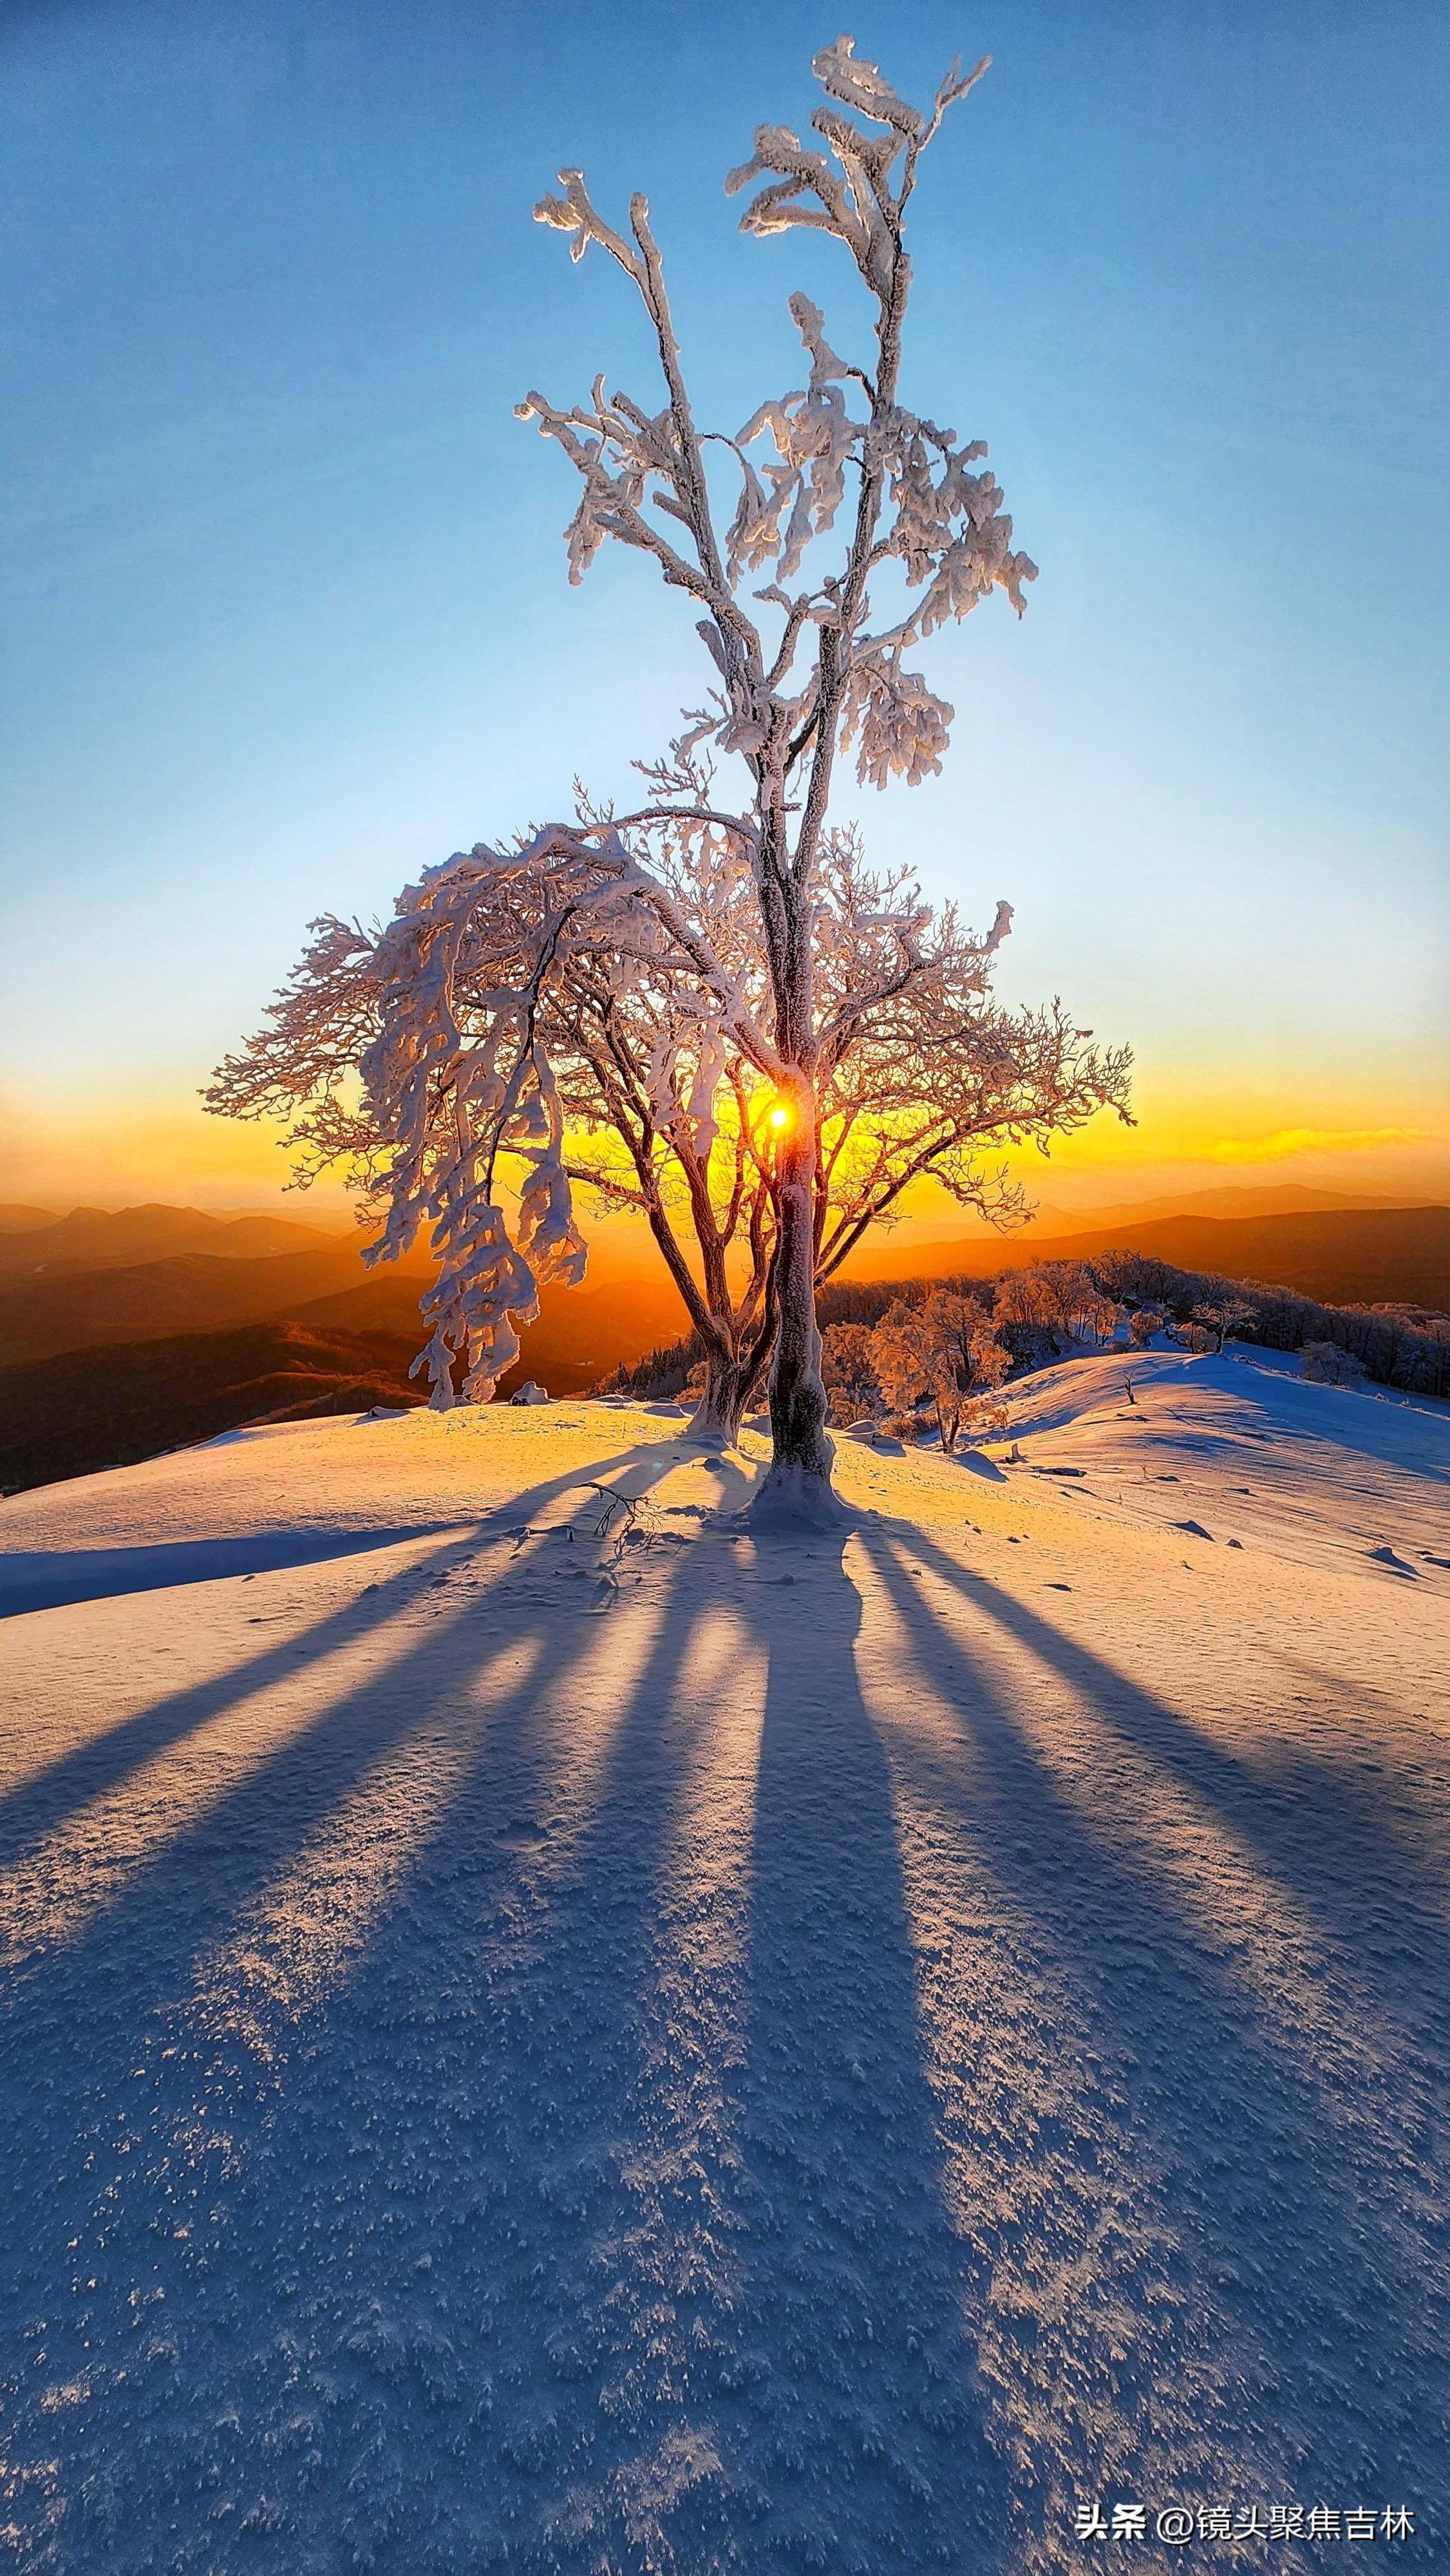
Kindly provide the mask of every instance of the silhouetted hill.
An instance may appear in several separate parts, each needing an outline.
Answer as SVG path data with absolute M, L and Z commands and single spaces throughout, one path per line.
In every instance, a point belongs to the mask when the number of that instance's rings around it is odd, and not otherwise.
M 43 1359 L 64 1351 L 184 1332 L 203 1332 L 291 1316 L 314 1300 L 357 1285 L 366 1278 L 357 1241 L 349 1239 L 314 1250 L 233 1258 L 191 1253 L 144 1263 L 49 1276 L 0 1287 L 0 1363 Z M 414 1265 L 414 1299 L 421 1271 Z
M 426 1398 L 426 1384 L 407 1375 L 424 1337 L 417 1305 L 425 1271 L 362 1273 L 350 1246 L 352 1260 L 353 1284 L 299 1306 L 295 1312 L 229 1329 L 146 1337 L 114 1314 L 112 1340 L 0 1365 L 0 1486 L 24 1487 L 127 1463 L 261 1421 L 416 1404 Z M 684 1320 L 674 1289 L 665 1280 L 578 1290 L 545 1289 L 538 1321 L 522 1331 L 520 1360 L 500 1383 L 505 1399 L 528 1376 L 559 1397 L 583 1392 L 612 1367 L 678 1332 Z M 158 1269 L 166 1298 L 197 1293 L 192 1271 L 170 1263 L 145 1266 L 149 1275 L 109 1271 L 74 1283 L 76 1312 L 99 1290 L 114 1301 L 127 1281 L 135 1304 L 156 1301 Z M 244 1266 L 260 1283 L 298 1275 L 291 1256 Z M 215 1278 L 202 1282 L 208 1297 L 218 1293 Z
M 56 1211 L 35 1208 L 21 1203 L 0 1203 L 0 1237 L 15 1232 L 25 1232 L 56 1222 Z
M 426 1261 L 367 1273 L 356 1236 L 310 1249 L 223 1257 L 197 1253 L 11 1282 L 0 1290 L 0 1482 L 38 1482 L 136 1458 L 282 1412 L 350 1411 L 420 1399 L 406 1372 L 422 1341 L 417 1299 L 429 1273 Z M 1063 1234 L 877 1243 L 846 1279 L 992 1274 L 1006 1267 L 1124 1248 L 1190 1269 L 1278 1283 L 1333 1304 L 1402 1302 L 1441 1311 L 1450 1310 L 1450 1208 L 1359 1209 L 1238 1218 L 1184 1214 Z M 576 1393 L 682 1334 L 686 1318 L 664 1272 L 575 1290 L 544 1290 L 539 1320 L 522 1335 L 523 1356 L 500 1392 L 532 1375 L 556 1395 Z
M 687 1322 L 678 1294 L 662 1269 L 658 1278 L 573 1289 L 546 1287 L 540 1292 L 538 1320 L 520 1333 L 527 1371 L 556 1393 L 548 1372 L 563 1365 L 599 1374 L 626 1356 L 638 1357 L 662 1336 L 678 1333 Z M 415 1349 L 422 1341 L 417 1302 L 424 1282 L 419 1276 L 384 1270 L 368 1275 L 362 1283 L 298 1308 L 297 1319 L 308 1324 L 354 1331 L 394 1331 L 415 1336 Z
M 1112 1204 L 1084 1211 L 1070 1220 L 1066 1211 L 1056 1209 L 1050 1229 L 1054 1236 L 1091 1227 L 1094 1231 L 1174 1217 L 1202 1216 L 1225 1219 L 1282 1216 L 1320 1212 L 1406 1208 L 1425 1203 L 1411 1195 L 1386 1196 L 1324 1189 L 1287 1182 L 1281 1185 L 1233 1184 L 1157 1197 L 1150 1200 Z
M 859 1280 L 960 1275 L 987 1277 L 1004 1268 L 1082 1257 L 1115 1248 L 1135 1250 L 1183 1267 L 1279 1284 L 1335 1304 L 1405 1302 L 1440 1311 L 1450 1310 L 1450 1208 L 1426 1207 L 1411 1209 L 1359 1209 L 1237 1219 L 1181 1215 L 1131 1225 L 1109 1224 L 1044 1238 L 1031 1228 L 1018 1234 L 870 1242 L 842 1275 Z
M 1189 1269 L 1215 1270 L 1232 1279 L 1257 1278 L 1335 1303 L 1407 1302 L 1444 1312 L 1450 1305 L 1450 1208 L 1426 1207 L 1416 1209 L 1358 1210 L 1238 1219 L 1178 1216 L 1131 1228 L 1098 1229 L 1089 1237 L 1073 1238 L 1076 1249 L 1108 1249 L 1114 1242 Z M 1038 1247 L 1039 1257 L 1070 1257 L 1070 1244 Z
M 89 1349 L 40 1362 L 0 1367 L 0 1487 L 15 1489 L 129 1464 L 255 1422 L 417 1404 L 421 1392 L 406 1376 L 417 1346 L 416 1336 L 351 1335 L 284 1321 L 222 1334 L 190 1334 L 128 1346 Z
M 340 1237 L 328 1230 L 263 1213 L 224 1219 L 196 1209 L 149 1204 L 115 1212 L 81 1206 L 60 1219 L 37 1212 L 40 1222 L 0 1227 L 0 1273 L 14 1276 L 17 1286 L 24 1275 L 65 1273 L 137 1265 L 193 1252 L 224 1258 L 253 1258 L 336 1246 Z

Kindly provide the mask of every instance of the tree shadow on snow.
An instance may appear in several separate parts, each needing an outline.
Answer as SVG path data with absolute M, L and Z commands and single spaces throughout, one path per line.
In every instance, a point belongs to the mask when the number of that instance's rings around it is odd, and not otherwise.
M 1108 2099 L 1094 2077 L 1081 2151 L 1101 2165 L 1116 2125 L 1125 2175 L 1136 2152 L 1158 2168 L 1154 2217 L 1172 2231 L 1163 2308 L 1140 2310 L 1144 2366 L 1154 2345 L 1163 2386 L 1196 2387 L 1207 2481 L 1260 2461 L 1286 2494 L 1330 2500 L 1341 2490 L 1420 2498 L 1422 2528 L 1446 2468 L 1445 2314 L 1437 2291 L 1436 2112 L 1443 2104 L 1446 1937 L 1430 1876 L 1405 1896 L 1385 1863 L 1404 1846 L 1346 1765 L 1265 1754 L 1252 1767 L 913 1526 L 863 1522 L 862 1542 L 913 1643 L 919 1681 L 954 1717 L 960 1751 L 912 1726 L 913 1672 L 902 1672 L 892 1756 L 928 1806 L 951 1818 L 979 1866 L 1079 1995 L 1081 2058 L 1110 2069 Z M 1058 1759 L 1052 1714 L 1000 1677 L 1007 1639 L 1069 1690 L 1104 1751 Z M 1126 2376 L 1118 2410 L 1141 2464 L 1156 2426 L 1151 2369 Z M 1083 2425 L 1080 2493 L 1101 2492 L 1103 2451 Z M 1120 1778 L 1139 1780 L 1147 1801 L 1135 1821 Z M 1018 2248 L 1002 2243 L 1007 2272 L 1031 2271 Z M 1424 2052 L 1426 2011 L 1438 2021 L 1438 2045 Z
M 137 1849 L 91 1910 L 22 1964 L 7 2036 L 23 2099 L 40 2106 L 9 2141 L 19 2228 L 9 2289 L 11 2435 L 39 2564 L 220 2570 L 254 2565 L 258 2531 L 284 2560 L 414 2571 L 502 2563 L 552 2571 L 959 2565 L 967 2515 L 973 2568 L 993 2566 L 985 2501 L 993 2490 L 914 2019 L 912 1958 L 880 1755 L 854 1677 L 857 1596 L 834 1549 L 795 1601 L 771 1557 L 717 1535 L 625 1554 L 636 1606 L 594 1617 L 562 1531 L 543 1541 L 457 1541 L 228 1679 L 178 1696 L 54 1767 L 11 1812 L 41 1853 L 191 1730 L 279 1685 L 322 1678 L 283 1735 Z M 397 1655 L 325 1690 L 326 1660 L 423 1600 Z M 514 1505 L 513 1524 L 595 1476 L 641 1488 L 674 1462 L 657 1451 L 611 1460 Z M 754 1666 L 764 1703 L 727 1759 L 720 1751 L 739 1658 Z
M 763 1552 L 755 1625 L 769 1662 L 751 1859 L 747 2020 L 738 2095 L 746 2298 L 770 2366 L 758 2399 L 771 2418 L 767 2478 L 776 2501 L 779 2562 L 864 2571 L 991 2568 L 1003 2563 L 1005 2474 L 986 2437 L 972 2332 L 985 2283 L 945 2209 L 938 2109 L 924 2069 L 915 1959 L 886 1759 L 863 1699 L 855 1658 L 862 1602 L 843 1562 L 850 1524 L 840 1538 Z M 804 1616 L 791 1614 L 790 1576 L 808 1582 Z
M 0 1866 L 4 1866 L 30 1837 L 57 1823 L 69 1811 L 113 1787 L 139 1766 L 191 1732 L 279 1683 L 299 1678 L 331 1655 L 381 1629 L 423 1587 L 466 1565 L 490 1539 L 499 1541 L 574 1490 L 612 1481 L 644 1493 L 665 1471 L 658 1446 L 644 1444 L 615 1452 L 573 1473 L 546 1480 L 471 1523 L 426 1524 L 382 1533 L 377 1545 L 410 1544 L 445 1531 L 444 1545 L 380 1580 L 298 1634 L 85 1738 L 69 1752 L 37 1767 L 0 1800 Z M 324 1542 L 305 1562 L 321 1561 L 333 1552 Z
M 1420 2492 L 1440 2440 L 1428 2382 L 1374 2374 L 1419 2332 L 1411 2241 L 1393 2200 L 1379 2070 L 1359 2126 L 1244 1985 L 1153 1850 L 1116 1836 L 1001 1683 L 995 1637 L 1055 1677 L 1128 1759 L 1190 1794 L 1337 1940 L 1354 1940 L 1314 1843 L 1338 1784 L 1295 1781 L 1313 1814 L 1286 1843 L 1242 1764 L 918 1531 L 863 1515 L 831 1540 L 759 1545 L 722 1530 L 620 1551 L 618 1607 L 597 1617 L 584 1565 L 601 1498 L 580 1495 L 567 1529 L 525 1539 L 521 1527 L 596 1480 L 643 1496 L 676 1458 L 646 1445 L 550 1483 L 233 1674 L 163 1702 L 53 1766 L 11 1803 L 10 1844 L 41 1889 L 103 1811 L 200 1726 L 310 1682 L 291 1720 L 148 1838 L 18 1981 L 6 2042 L 27 2116 L 11 2132 L 15 2230 L 4 2377 L 19 2506 L 36 2565 L 219 2576 L 272 2561 L 413 2576 L 506 2565 L 540 2576 L 704 2576 L 814 2566 L 869 2576 L 948 2566 L 979 2576 L 1073 2563 L 1072 2508 L 1112 2451 L 1151 2441 L 1176 2366 L 1229 2465 L 1267 2456 L 1295 2489 L 1408 2485 L 1398 2466 L 1418 2445 Z M 1181 2296 L 1145 2367 L 1052 2384 L 1053 2319 L 1029 2313 L 1034 2266 L 1054 2246 L 1085 2305 L 1111 2301 L 1142 2251 L 1120 2237 L 1078 2242 L 1062 2197 L 1013 2194 L 1047 2150 L 984 2061 L 944 2072 L 903 1873 L 901 1799 L 935 1819 L 1078 2000 L 1082 2025 L 1026 2039 L 1111 2059 L 1089 2132 L 1057 2141 L 1085 2167 L 1149 2158 L 1148 2212 Z M 856 1543 L 911 1642 L 885 1717 L 862 1692 Z M 1266 2205 L 1299 2269 L 1286 2301 L 1246 2270 L 1240 2242 Z M 1230 2364 L 1219 2382 L 1198 2366 L 1199 2290 Z M 1345 2388 L 1301 2406 L 1318 2350 Z M 1261 1958 L 1291 1997 L 1300 1966 Z

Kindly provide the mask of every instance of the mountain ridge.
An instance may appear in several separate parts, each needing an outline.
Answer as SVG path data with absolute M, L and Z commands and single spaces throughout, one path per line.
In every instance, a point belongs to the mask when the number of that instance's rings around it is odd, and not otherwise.
M 289 1251 L 322 1250 L 346 1240 L 315 1226 L 262 1212 L 223 1219 L 201 1210 L 157 1202 L 116 1211 L 80 1206 L 39 1226 L 0 1225 L 0 1277 L 55 1276 L 134 1266 L 191 1252 L 226 1258 L 264 1258 Z
M 1450 1208 L 1435 1205 L 1406 1209 L 1315 1211 L 1278 1218 L 1173 1217 L 1130 1226 L 1110 1225 L 1040 1238 L 1034 1231 L 991 1237 L 939 1237 L 891 1244 L 889 1236 L 844 1266 L 841 1277 L 866 1281 L 963 1275 L 984 1278 L 1001 1269 L 1049 1261 L 1086 1259 L 1096 1252 L 1128 1249 L 1190 1269 L 1217 1271 L 1233 1279 L 1260 1279 L 1336 1303 L 1408 1303 L 1450 1312 Z

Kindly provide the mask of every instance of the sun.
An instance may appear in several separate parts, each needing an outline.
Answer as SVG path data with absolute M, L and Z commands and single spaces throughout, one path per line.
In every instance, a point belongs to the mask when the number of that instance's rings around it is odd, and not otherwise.
M 791 1111 L 784 1103 L 778 1103 L 769 1110 L 766 1124 L 778 1134 L 788 1128 L 791 1123 Z

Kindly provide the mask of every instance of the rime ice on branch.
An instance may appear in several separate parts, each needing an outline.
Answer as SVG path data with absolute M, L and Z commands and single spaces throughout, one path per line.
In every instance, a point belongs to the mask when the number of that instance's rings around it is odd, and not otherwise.
M 577 1183 L 644 1212 L 709 1355 L 708 1420 L 728 1430 L 769 1355 L 774 1461 L 764 1503 L 796 1515 L 826 1508 L 831 1461 L 813 1293 L 873 1223 L 889 1222 L 912 1180 L 931 1173 L 964 1203 L 1010 1217 L 1021 1198 L 979 1159 L 986 1148 L 1047 1139 L 1110 1103 L 1126 1118 L 1127 1051 L 1097 1052 L 1061 1009 L 1007 1014 L 989 996 L 992 958 L 1011 921 L 1004 903 L 985 938 L 928 909 L 908 871 L 876 875 L 829 813 L 837 752 L 854 750 L 861 781 L 919 780 L 940 768 L 953 712 L 905 657 L 1000 587 L 1018 611 L 1035 568 L 1014 546 L 984 447 L 902 407 L 898 381 L 911 271 L 902 232 L 922 150 L 988 66 L 944 80 L 928 116 L 905 104 L 843 36 L 816 56 L 818 151 L 784 127 L 764 126 L 727 188 L 756 187 L 741 224 L 752 235 L 808 226 L 842 243 L 867 291 L 876 345 L 868 365 L 838 354 L 811 299 L 791 297 L 806 382 L 760 404 L 734 437 L 696 430 L 647 204 L 633 198 L 627 235 L 605 223 L 576 170 L 535 211 L 582 255 L 594 243 L 632 279 L 650 319 L 666 399 L 655 409 L 596 378 L 587 403 L 561 409 L 536 391 L 518 408 L 565 451 L 582 485 L 567 537 L 571 580 L 580 580 L 607 537 L 642 551 L 695 603 L 713 683 L 629 815 L 588 807 L 503 852 L 481 846 L 424 875 L 364 965 L 343 924 L 327 923 L 264 1034 L 220 1072 L 211 1105 L 250 1116 L 286 1101 L 288 1027 L 296 1023 L 303 1160 L 346 1149 L 350 1118 L 385 1229 L 376 1257 L 391 1257 L 429 1225 L 441 1267 L 427 1306 L 435 1401 L 450 1402 L 459 1359 L 469 1395 L 486 1395 L 514 1356 L 539 1283 L 581 1275 L 571 1191 Z M 377 1026 L 360 1052 L 364 1099 L 344 1108 L 326 1041 L 328 979 L 354 1038 L 358 976 L 370 981 Z M 718 518 L 704 460 L 712 441 L 733 481 Z M 716 762 L 744 763 L 744 800 L 716 796 Z M 499 1183 L 504 1168 L 524 1172 L 512 1233 Z M 763 1095 L 778 1105 L 779 1133 L 763 1150 L 757 1112 Z M 684 1205 L 700 1259 L 695 1278 L 672 1211 Z
M 736 838 L 701 815 L 621 829 L 584 810 L 579 831 L 542 833 L 511 851 L 461 853 L 405 892 L 386 932 L 325 919 L 260 1034 L 222 1068 L 207 1099 L 218 1112 L 287 1121 L 302 1183 L 330 1162 L 344 1163 L 386 1225 L 372 1258 L 390 1258 L 432 1228 L 440 1275 L 427 1300 L 435 1404 L 451 1404 L 459 1361 L 469 1395 L 485 1399 L 514 1357 L 540 1281 L 580 1276 L 573 1192 L 645 1218 L 705 1350 L 708 1383 L 696 1426 L 732 1438 L 770 1355 L 775 1333 L 779 1068 L 765 1033 L 770 997 L 752 876 Z M 950 906 L 933 917 L 908 873 L 870 871 L 854 831 L 830 834 L 818 881 L 814 1278 L 828 1279 L 872 1225 L 889 1223 L 909 1183 L 929 1173 L 960 1201 L 1003 1223 L 1021 1214 L 1021 1191 L 988 1158 L 1004 1145 L 1047 1140 L 1126 1096 L 1126 1056 L 1097 1050 L 1060 1010 L 1005 1012 L 990 991 L 1006 906 L 984 937 L 965 930 Z
M 801 294 L 790 305 L 809 365 L 806 384 L 762 403 L 725 447 L 735 459 L 740 491 L 723 539 L 717 528 L 657 246 L 642 196 L 631 200 L 628 237 L 602 219 L 578 170 L 561 173 L 564 194 L 543 199 L 537 218 L 569 234 L 575 259 L 596 243 L 633 281 L 651 322 L 667 400 L 658 411 L 595 379 L 589 402 L 562 409 L 534 391 L 520 409 L 563 447 L 583 486 L 568 534 L 571 576 L 579 578 L 606 536 L 653 555 L 667 582 L 693 596 L 718 682 L 684 740 L 744 759 L 752 794 L 736 820 L 752 863 L 769 975 L 773 1038 L 794 1112 L 777 1171 L 771 1499 L 808 1514 L 824 1500 L 831 1464 L 814 1308 L 820 1037 L 815 996 L 815 910 L 836 753 L 854 744 L 861 778 L 917 780 L 939 768 L 953 713 L 904 658 L 935 629 L 1001 587 L 1018 608 L 1035 567 L 1014 549 L 995 480 L 974 470 L 985 450 L 903 407 L 899 399 L 901 347 L 911 276 L 903 223 L 923 150 L 988 65 L 946 77 L 927 116 L 905 103 L 845 35 L 813 58 L 826 99 L 811 120 L 824 154 L 781 125 L 757 129 L 754 156 L 727 179 L 731 193 L 761 181 L 741 221 L 747 234 L 806 227 L 827 234 L 847 250 L 873 307 L 874 355 L 866 367 L 836 353 L 819 309 Z M 875 625 L 869 585 L 880 575 L 906 595 L 903 614 Z M 741 580 L 769 572 L 752 597 L 773 617 L 769 637 L 741 601 Z M 847 523 L 826 569 L 821 558 L 843 512 Z M 863 993 L 854 1007 L 865 1017 L 883 996 Z

